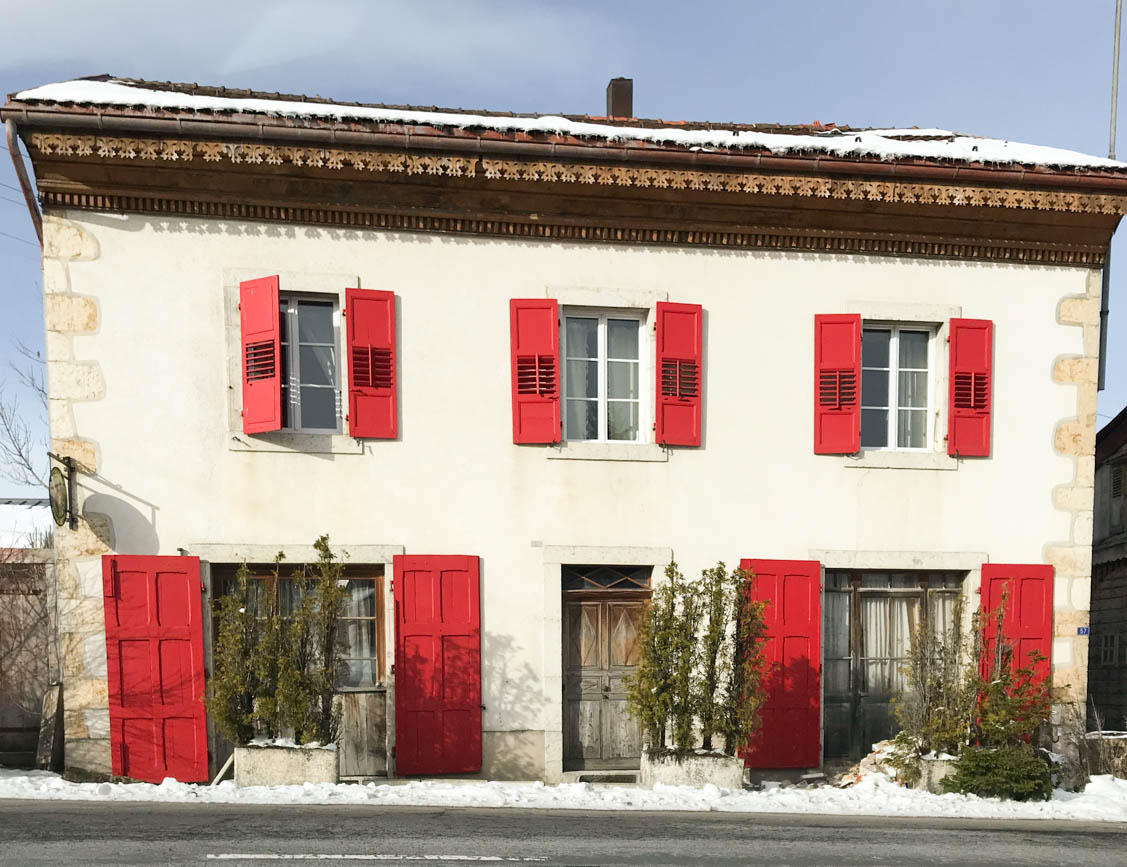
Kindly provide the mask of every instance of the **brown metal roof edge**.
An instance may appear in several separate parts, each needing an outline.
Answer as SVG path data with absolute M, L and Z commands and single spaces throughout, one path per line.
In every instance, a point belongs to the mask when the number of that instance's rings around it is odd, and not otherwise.
M 277 143 L 415 149 L 472 155 L 601 161 L 702 169 L 850 175 L 897 180 L 1059 188 L 1087 192 L 1127 194 L 1127 170 L 1088 169 L 1082 172 L 1023 166 L 957 163 L 919 159 L 903 160 L 854 159 L 818 153 L 774 154 L 765 150 L 756 153 L 738 152 L 727 149 L 702 150 L 634 141 L 606 141 L 596 145 L 574 136 L 518 132 L 519 141 L 498 131 L 494 137 L 469 133 L 462 129 L 452 133 L 433 126 L 381 122 L 381 132 L 330 123 L 303 126 L 281 123 L 269 116 L 245 117 L 235 112 L 225 118 L 199 114 L 155 117 L 88 108 L 78 111 L 55 107 L 34 107 L 11 100 L 0 108 L 0 119 L 15 121 L 19 126 L 68 131 L 121 134 L 130 132 L 218 139 L 233 138 Z

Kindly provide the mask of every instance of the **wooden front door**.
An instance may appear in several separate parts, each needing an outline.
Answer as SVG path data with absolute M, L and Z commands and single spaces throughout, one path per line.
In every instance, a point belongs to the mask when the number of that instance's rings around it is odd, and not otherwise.
M 645 599 L 612 591 L 605 594 L 583 594 L 578 597 L 565 596 L 564 663 L 565 674 L 564 697 L 564 770 L 609 769 L 637 769 L 640 763 L 641 731 L 639 724 L 628 712 L 624 679 L 633 672 L 639 660 L 637 636 L 644 610 Z

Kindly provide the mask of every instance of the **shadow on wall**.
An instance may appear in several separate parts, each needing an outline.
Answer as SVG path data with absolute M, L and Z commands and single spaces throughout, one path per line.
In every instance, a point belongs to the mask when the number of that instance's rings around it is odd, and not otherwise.
M 524 732 L 534 729 L 538 733 L 543 729 L 542 714 L 546 703 L 541 680 L 527 662 L 518 662 L 522 648 L 518 647 L 512 636 L 486 632 L 483 644 L 483 656 L 485 681 L 490 687 L 486 700 L 490 730 L 502 736 L 511 733 L 510 747 L 515 746 Z M 528 780 L 542 778 L 545 770 L 543 766 L 542 742 L 538 741 L 535 756 L 523 751 L 499 749 L 487 770 L 491 779 Z
M 83 517 L 96 537 L 112 551 L 121 554 L 154 555 L 159 551 L 159 540 L 153 521 L 125 499 L 109 494 L 98 492 L 86 497 L 82 506 Z

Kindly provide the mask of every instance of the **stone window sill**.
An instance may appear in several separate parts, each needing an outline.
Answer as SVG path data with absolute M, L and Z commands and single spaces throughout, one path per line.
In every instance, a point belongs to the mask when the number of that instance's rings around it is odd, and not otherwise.
M 929 451 L 870 450 L 842 457 L 845 467 L 866 468 L 934 470 L 958 470 L 959 463 L 957 459 L 944 453 Z
M 591 442 L 569 442 L 550 447 L 547 451 L 548 460 L 632 461 L 637 462 L 667 462 L 669 452 L 656 443 L 613 443 Z
M 229 451 L 246 452 L 268 452 L 272 453 L 287 452 L 310 454 L 338 454 L 343 455 L 364 453 L 364 441 L 348 436 L 328 434 L 308 434 L 289 432 L 273 432 L 249 435 L 239 432 L 232 432 L 229 437 L 228 446 Z

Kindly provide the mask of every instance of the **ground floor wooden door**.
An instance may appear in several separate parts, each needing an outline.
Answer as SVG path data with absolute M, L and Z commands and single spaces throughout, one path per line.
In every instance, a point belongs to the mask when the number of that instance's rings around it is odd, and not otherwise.
M 624 679 L 633 672 L 639 660 L 638 629 L 643 615 L 645 599 L 610 590 L 604 594 L 564 595 L 564 770 L 621 769 L 638 769 L 641 755 L 641 728 L 628 711 Z
M 198 558 L 171 556 L 103 556 L 104 603 L 112 773 L 156 784 L 171 776 L 182 782 L 202 782 L 208 778 L 202 635 L 200 563 Z

